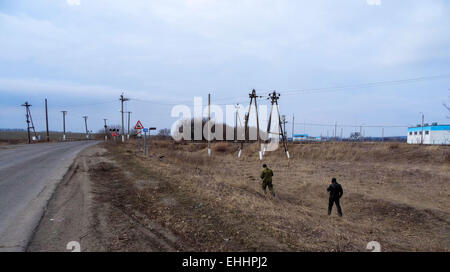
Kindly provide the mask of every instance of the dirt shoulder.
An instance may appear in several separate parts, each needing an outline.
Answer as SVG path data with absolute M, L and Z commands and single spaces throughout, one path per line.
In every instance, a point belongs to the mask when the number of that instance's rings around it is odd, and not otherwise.
M 168 230 L 149 219 L 144 217 L 137 211 L 130 208 L 136 192 L 135 186 L 124 176 L 123 172 L 110 157 L 108 151 L 101 145 L 97 145 L 82 152 L 78 157 L 64 179 L 58 187 L 48 206 L 47 210 L 39 225 L 29 246 L 27 251 L 54 251 L 58 252 L 67 251 L 67 244 L 72 241 L 79 242 L 82 251 L 176 251 L 183 248 L 179 243 L 177 238 Z

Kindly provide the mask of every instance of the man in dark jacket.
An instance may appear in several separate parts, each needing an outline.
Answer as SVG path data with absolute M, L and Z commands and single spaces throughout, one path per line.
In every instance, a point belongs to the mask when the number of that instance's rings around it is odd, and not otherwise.
M 328 215 L 331 215 L 333 204 L 336 204 L 339 216 L 342 217 L 342 210 L 340 204 L 340 198 L 341 198 L 343 194 L 343 190 L 341 185 L 337 182 L 336 178 L 333 178 L 330 185 L 327 190 L 330 194 L 329 200 Z

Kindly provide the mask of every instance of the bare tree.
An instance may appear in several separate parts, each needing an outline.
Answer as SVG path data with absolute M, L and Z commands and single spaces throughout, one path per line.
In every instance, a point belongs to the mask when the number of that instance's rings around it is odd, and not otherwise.
M 171 136 L 171 132 L 170 129 L 166 128 L 159 130 L 158 135 L 159 136 L 167 137 Z

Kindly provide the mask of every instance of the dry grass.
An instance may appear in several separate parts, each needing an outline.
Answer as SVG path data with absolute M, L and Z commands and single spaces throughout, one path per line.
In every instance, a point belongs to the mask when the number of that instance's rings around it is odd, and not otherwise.
M 0 145 L 19 144 L 27 143 L 28 139 L 27 132 L 25 131 L 0 131 Z M 66 134 L 67 140 L 86 140 L 86 133 L 76 133 L 68 132 Z M 63 136 L 63 132 L 56 132 L 50 131 L 50 137 L 51 141 L 60 141 Z M 45 132 L 37 132 L 36 134 L 41 136 L 41 142 L 45 142 L 44 141 L 46 134 Z M 104 135 L 94 134 L 92 136 L 93 139 L 103 139 Z
M 213 157 L 208 159 L 205 144 L 178 144 L 171 142 L 153 142 L 147 159 L 138 153 L 135 143 L 109 146 L 119 163 L 133 172 L 133 179 L 138 180 L 141 191 L 139 197 L 146 200 L 146 209 L 140 211 L 170 228 L 184 239 L 189 248 L 202 251 L 236 251 L 245 250 L 268 251 L 364 251 L 368 242 L 374 240 L 380 242 L 384 251 L 450 251 L 450 202 L 450 178 L 449 147 L 439 146 L 411 146 L 404 144 L 339 143 L 305 144 L 290 146 L 292 158 L 289 162 L 282 151 L 269 152 L 264 160 L 275 172 L 274 183 L 277 196 L 273 198 L 264 195 L 260 187 L 259 174 L 263 163 L 259 161 L 257 144 L 246 145 L 241 159 L 237 159 L 236 146 L 228 143 L 218 143 L 213 146 Z M 345 193 L 342 202 L 345 217 L 327 216 L 327 199 L 326 188 L 331 177 L 336 177 L 344 187 Z

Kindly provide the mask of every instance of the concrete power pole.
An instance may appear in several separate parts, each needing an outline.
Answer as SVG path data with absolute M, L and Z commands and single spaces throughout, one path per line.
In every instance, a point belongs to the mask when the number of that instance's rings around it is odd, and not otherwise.
M 105 141 L 109 140 L 108 139 L 107 130 L 107 119 L 104 119 L 104 125 L 105 137 Z
M 294 133 L 295 121 L 295 117 L 293 113 L 292 124 L 292 142 L 294 139 Z
M 66 126 L 65 117 L 67 113 L 67 111 L 62 111 L 63 117 L 63 141 L 67 140 L 66 139 Z
M 235 128 L 234 133 L 235 143 L 239 142 L 238 141 L 238 115 L 239 103 L 237 103 L 235 107 L 236 108 L 235 117 Z
M 48 112 L 47 99 L 45 99 L 45 105 L 46 121 L 46 141 L 49 142 L 50 140 L 49 129 L 48 116 Z
M 210 128 L 211 113 L 210 108 L 211 100 L 211 96 L 212 95 L 208 94 L 208 136 L 207 134 L 208 140 L 208 156 L 211 156 L 210 138 L 210 134 L 211 126 Z
M 337 122 L 335 122 L 334 138 L 335 141 L 337 141 Z
M 130 127 L 131 113 L 133 112 L 127 112 L 128 114 L 128 131 L 127 138 L 129 141 L 130 135 Z
M 121 106 L 122 122 L 122 142 L 126 141 L 125 140 L 125 134 L 124 117 L 124 102 L 129 101 L 129 99 L 124 97 L 123 92 L 122 95 L 121 95 L 119 100 L 121 101 Z
M 424 142 L 424 114 L 422 111 L 421 115 L 422 113 L 422 123 L 421 127 L 422 125 L 421 138 L 421 143 L 423 146 Z
M 83 117 L 85 121 L 86 136 L 87 139 L 89 139 L 89 135 L 87 123 L 88 116 L 83 116 Z
M 360 141 L 363 141 L 362 132 L 362 124 L 360 127 Z

